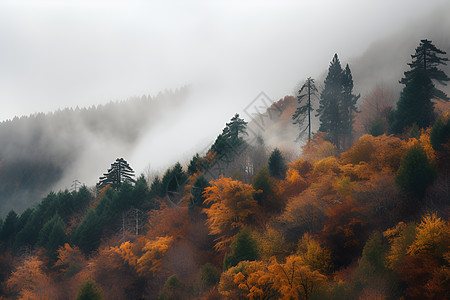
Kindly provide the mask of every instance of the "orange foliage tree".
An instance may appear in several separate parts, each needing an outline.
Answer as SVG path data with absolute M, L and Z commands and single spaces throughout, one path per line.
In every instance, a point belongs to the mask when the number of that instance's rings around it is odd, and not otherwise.
M 363 212 L 363 208 L 355 201 L 351 199 L 347 199 L 345 202 L 335 205 L 329 207 L 327 215 L 328 215 L 328 219 L 323 228 L 321 235 L 328 249 L 330 249 L 333 255 L 334 261 L 338 267 L 341 267 L 347 265 L 353 260 L 358 257 L 363 245 L 365 238 L 365 226 Z
M 7 288 L 13 293 L 17 295 L 17 299 L 57 299 L 59 296 L 54 283 L 47 274 L 44 264 L 37 256 L 33 255 L 25 259 L 10 276 L 6 283 Z
M 210 182 L 211 187 L 206 187 L 204 193 L 205 199 L 204 203 L 211 206 L 203 210 L 208 217 L 206 222 L 209 228 L 211 235 L 217 235 L 215 249 L 221 252 L 225 251 L 231 242 L 234 235 L 242 228 L 250 224 L 252 215 L 256 213 L 258 207 L 257 203 L 254 199 L 254 195 L 257 193 L 252 186 L 230 178 L 222 177 L 218 179 Z

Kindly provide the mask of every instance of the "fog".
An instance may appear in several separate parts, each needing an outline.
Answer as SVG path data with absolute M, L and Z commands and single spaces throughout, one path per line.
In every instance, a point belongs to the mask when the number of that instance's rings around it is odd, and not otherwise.
M 420 39 L 429 38 L 444 50 L 449 49 L 449 27 L 450 3 L 446 0 L 359 1 L 355 0 L 282 1 L 148 1 L 2 0 L 0 6 L 0 120 L 41 112 L 47 112 L 67 107 L 85 107 L 145 94 L 154 95 L 161 91 L 190 85 L 188 100 L 156 117 L 133 147 L 112 147 L 106 158 L 124 156 L 139 173 L 149 169 L 162 170 L 178 160 L 188 160 L 195 152 L 204 150 L 221 131 L 227 121 L 237 112 L 249 120 L 249 116 L 244 110 L 262 91 L 274 101 L 292 93 L 296 86 L 310 76 L 322 78 L 334 53 L 338 53 L 342 63 L 350 63 L 355 81 L 355 90 L 363 95 L 377 84 L 386 84 L 398 89 L 397 83 Z M 66 187 L 75 176 L 89 185 L 103 172 L 93 175 L 92 167 L 106 171 L 109 165 L 99 158 L 93 138 L 87 151 L 83 151 L 78 161 L 81 170 L 90 167 L 89 175 L 65 174 L 58 186 Z

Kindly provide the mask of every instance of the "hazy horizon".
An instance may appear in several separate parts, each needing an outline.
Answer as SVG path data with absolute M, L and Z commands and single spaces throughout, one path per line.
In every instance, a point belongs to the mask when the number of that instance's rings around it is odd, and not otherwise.
M 333 54 L 337 52 L 343 61 L 348 61 L 361 55 L 376 41 L 390 36 L 416 24 L 437 20 L 427 20 L 431 13 L 449 11 L 450 5 L 446 0 L 428 1 L 424 6 L 422 1 L 324 1 L 251 1 L 241 2 L 197 1 L 153 2 L 137 1 L 32 1 L 0 1 L 0 97 L 1 105 L 0 120 L 41 112 L 47 112 L 68 107 L 85 107 L 147 94 L 154 95 L 167 89 L 174 89 L 191 84 L 197 92 L 196 101 L 218 105 L 227 98 L 229 111 L 240 109 L 241 102 L 249 102 L 262 90 L 276 100 L 291 93 L 294 86 L 308 76 L 317 76 L 326 69 Z M 218 99 L 208 100 L 214 94 Z

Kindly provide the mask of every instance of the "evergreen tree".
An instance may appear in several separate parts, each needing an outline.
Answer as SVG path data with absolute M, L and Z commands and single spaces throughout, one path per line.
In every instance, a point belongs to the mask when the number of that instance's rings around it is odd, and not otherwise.
M 103 231 L 103 225 L 99 217 L 94 210 L 90 209 L 80 224 L 72 234 L 72 239 L 77 246 L 87 255 L 98 248 Z
M 176 274 L 174 274 L 167 279 L 165 283 L 158 296 L 158 300 L 171 300 L 186 299 L 190 298 L 187 293 L 187 291 L 185 285 L 181 282 Z
M 1 228 L 0 235 L 0 242 L 2 242 L 4 246 L 8 247 L 12 247 L 15 238 L 16 232 L 16 225 L 18 218 L 16 213 L 12 210 L 8 213 L 8 214 Z
M 191 190 L 191 193 L 190 202 L 188 206 L 190 212 L 193 208 L 197 206 L 202 206 L 203 202 L 205 198 L 203 194 L 204 189 L 209 186 L 209 183 L 203 175 L 201 175 L 197 177 Z
M 190 176 L 191 176 L 198 172 L 203 172 L 207 165 L 208 164 L 205 158 L 199 156 L 199 155 L 197 152 L 192 158 L 188 166 L 187 170 L 187 174 Z
M 430 139 L 431 145 L 435 151 L 441 151 L 445 150 L 444 145 L 450 142 L 450 116 L 446 118 L 442 117 L 438 118 L 432 128 L 430 134 Z
M 285 161 L 282 155 L 280 150 L 277 148 L 275 149 L 274 149 L 269 158 L 268 164 L 269 172 L 272 177 L 280 179 L 284 179 L 286 175 L 286 166 Z
M 418 69 L 414 73 L 410 81 L 409 80 L 401 93 L 400 98 L 398 102 L 396 111 L 392 112 L 393 116 L 393 120 L 391 120 L 391 130 L 395 133 L 401 133 L 405 127 L 411 127 L 415 123 L 420 128 L 424 128 L 430 125 L 434 118 L 434 112 L 433 103 L 431 100 L 433 93 L 434 86 L 430 79 L 422 69 Z
M 340 106 L 341 112 L 341 128 L 344 138 L 343 145 L 345 149 L 349 148 L 352 144 L 352 135 L 354 119 L 353 113 L 358 112 L 356 104 L 361 95 L 353 95 L 353 80 L 351 72 L 348 63 L 343 71 L 342 78 L 342 85 L 343 89 L 342 102 Z
M 317 96 L 318 91 L 314 83 L 314 78 L 313 80 L 310 76 L 305 82 L 299 91 L 297 96 L 298 102 L 301 106 L 297 108 L 295 112 L 292 117 L 294 124 L 298 124 L 300 128 L 300 133 L 297 140 L 303 136 L 308 129 L 308 140 L 312 139 L 311 138 L 311 113 L 313 110 L 311 102 L 311 97 Z M 306 126 L 304 124 L 307 116 L 308 122 Z M 306 101 L 303 103 L 304 99 Z
M 432 80 L 436 81 L 440 84 L 445 85 L 450 79 L 443 71 L 439 69 L 439 65 L 446 65 L 448 58 L 439 56 L 447 54 L 433 45 L 431 41 L 426 40 L 422 40 L 417 48 L 414 55 L 411 55 L 413 61 L 408 64 L 411 69 L 405 72 L 403 77 L 400 82 L 405 85 L 398 102 L 396 111 L 393 111 L 390 119 L 391 131 L 395 133 L 399 133 L 403 132 L 404 128 L 411 126 L 415 123 L 421 128 L 429 126 L 434 122 L 434 112 L 432 98 L 440 98 L 448 101 L 449 99 L 445 93 L 435 87 Z
M 224 269 L 226 270 L 231 267 L 235 266 L 241 261 L 247 260 L 251 261 L 259 259 L 259 253 L 256 240 L 252 237 L 248 229 L 244 228 L 236 235 L 234 240 L 231 246 L 231 253 L 225 256 L 224 263 Z
M 63 221 L 59 215 L 55 213 L 55 216 L 46 223 L 43 227 L 39 233 L 38 244 L 46 248 L 48 254 L 51 259 L 57 259 L 57 252 L 58 248 L 66 242 L 65 225 Z
M 227 163 L 231 163 L 240 150 L 245 144 L 245 142 L 242 136 L 248 134 L 246 130 L 247 123 L 243 119 L 239 118 L 239 114 L 236 113 L 234 117 L 230 121 L 223 130 L 221 134 L 217 137 L 214 143 L 210 149 L 216 153 L 216 158 Z
M 226 123 L 226 126 L 223 132 L 223 135 L 234 145 L 241 143 L 242 139 L 243 138 L 239 135 L 248 135 L 248 134 L 246 130 L 247 123 L 243 119 L 239 118 L 239 114 L 236 113 L 234 117 L 232 117 L 229 123 Z
M 206 287 L 211 287 L 218 283 L 220 279 L 220 274 L 216 267 L 209 263 L 206 263 L 201 267 L 200 274 L 201 281 L 205 284 Z
M 356 103 L 360 96 L 353 94 L 353 79 L 348 63 L 343 71 L 337 54 L 335 54 L 330 64 L 327 76 L 325 80 L 325 86 L 320 96 L 320 105 L 317 116 L 320 116 L 320 124 L 319 131 L 325 132 L 325 138 L 335 145 L 339 151 L 350 146 L 352 141 L 353 119 L 353 112 L 357 112 Z
M 395 179 L 397 184 L 403 188 L 408 192 L 421 198 L 424 196 L 427 186 L 433 182 L 436 176 L 436 171 L 433 165 L 429 162 L 424 149 L 419 145 L 410 147 L 401 162 L 401 164 Z
M 118 189 L 123 182 L 134 182 L 134 171 L 129 165 L 127 161 L 122 158 L 118 158 L 112 165 L 111 163 L 111 168 L 101 177 L 99 183 L 97 184 L 97 188 L 100 189 L 110 184 L 113 189 Z
M 439 84 L 445 85 L 450 79 L 445 73 L 445 72 L 439 69 L 439 65 L 446 65 L 448 58 L 439 56 L 447 54 L 445 52 L 439 49 L 430 41 L 425 39 L 421 41 L 419 45 L 415 50 L 415 54 L 411 56 L 412 62 L 407 64 L 410 66 L 411 70 L 404 72 L 404 78 L 401 79 L 400 83 L 406 85 L 414 80 L 416 70 L 423 70 L 428 77 L 432 80 L 436 80 Z M 450 99 L 444 92 L 433 87 L 432 97 L 440 98 L 448 101 Z
M 95 283 L 91 280 L 87 280 L 80 286 L 76 300 L 100 300 L 104 299 L 103 295 L 101 288 L 97 287 Z
M 320 105 L 317 111 L 320 121 L 319 131 L 324 132 L 325 133 L 325 137 L 339 149 L 340 149 L 340 136 L 342 125 L 342 118 L 340 114 L 343 109 L 340 108 L 343 96 L 343 88 L 342 84 L 343 78 L 343 71 L 337 54 L 335 54 L 330 64 L 325 82 L 324 88 L 320 96 Z
M 173 167 L 168 169 L 165 173 L 161 181 L 161 183 L 163 190 L 163 196 L 169 194 L 176 194 L 180 192 L 182 187 L 187 183 L 188 178 L 187 174 L 183 170 L 181 165 L 178 161 Z

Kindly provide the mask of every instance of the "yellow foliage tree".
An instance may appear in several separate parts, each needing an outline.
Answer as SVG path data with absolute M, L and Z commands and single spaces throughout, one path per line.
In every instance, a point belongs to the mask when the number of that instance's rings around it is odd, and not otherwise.
M 408 249 L 407 253 L 412 255 L 423 254 L 428 254 L 435 257 L 442 257 L 443 253 L 450 251 L 450 227 L 448 223 L 435 215 L 437 214 L 429 214 L 424 216 L 421 222 L 417 227 L 416 233 L 416 237 L 414 241 Z
M 331 255 L 330 251 L 320 245 L 320 243 L 309 234 L 305 233 L 299 243 L 297 254 L 301 256 L 305 264 L 309 266 L 314 270 L 318 271 L 322 274 L 326 274 L 330 271 L 331 267 Z
M 219 292 L 228 299 L 276 299 L 279 295 L 278 291 L 273 288 L 273 274 L 271 274 L 268 268 L 269 264 L 265 261 L 243 261 L 236 266 L 229 269 L 222 274 L 219 286 Z
M 286 262 L 284 264 L 280 264 L 273 258 L 268 268 L 273 277 L 273 287 L 279 292 L 283 299 L 289 300 L 292 299 L 310 299 L 313 291 L 319 287 L 325 282 L 327 278 L 319 272 L 313 269 L 307 264 L 302 256 L 294 254 L 286 258 Z
M 137 270 L 139 274 L 146 275 L 150 274 L 153 275 L 158 272 L 162 271 L 162 261 L 166 252 L 170 249 L 169 248 L 174 241 L 174 237 L 166 236 L 164 237 L 159 237 L 154 240 L 147 242 L 143 249 L 144 253 L 136 262 L 137 264 Z

